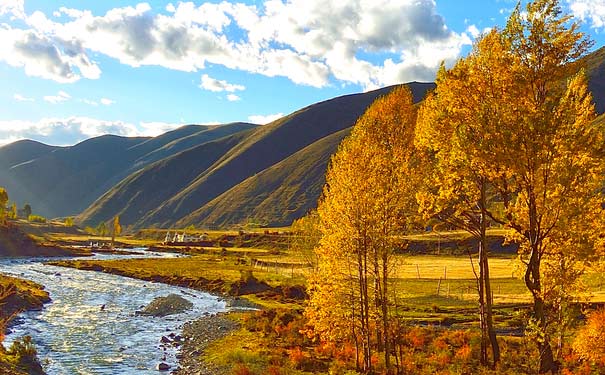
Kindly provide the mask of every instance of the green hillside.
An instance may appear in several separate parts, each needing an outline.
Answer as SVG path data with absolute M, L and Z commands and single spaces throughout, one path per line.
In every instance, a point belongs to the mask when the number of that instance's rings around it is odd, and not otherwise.
M 76 218 L 79 223 L 95 225 L 100 222 L 109 220 L 116 215 L 120 215 L 123 223 L 127 224 L 135 223 L 164 202 L 167 197 L 171 197 L 190 184 L 199 174 L 203 172 L 230 149 L 236 145 L 249 135 L 250 131 L 244 131 L 214 141 L 208 142 L 181 152 L 149 165 L 130 175 L 98 199 L 80 215 Z
M 53 147 L 30 141 L 17 142 L 0 148 L 0 186 L 5 186 L 10 193 L 10 197 L 20 205 L 30 203 L 37 214 L 50 217 L 74 215 L 80 213 L 124 178 L 151 163 L 199 144 L 256 126 L 251 124 L 236 123 L 227 125 L 223 128 L 215 126 L 188 125 L 153 138 L 144 137 L 131 138 L 108 135 L 90 139 L 70 147 Z
M 257 223 L 264 226 L 280 226 L 289 225 L 293 220 L 302 216 L 315 207 L 325 182 L 325 174 L 330 157 L 336 150 L 341 141 L 350 133 L 350 127 L 332 134 L 310 145 L 282 161 L 247 179 L 219 196 L 201 208 L 190 214 L 179 222 L 179 226 L 184 226 L 195 223 L 206 227 L 218 227 L 247 222 Z
M 177 193 L 173 194 L 173 189 L 162 191 L 163 199 L 156 193 L 153 185 L 148 185 L 142 191 L 122 185 L 118 188 L 124 192 L 110 191 L 108 196 L 123 197 L 118 203 L 112 199 L 105 199 L 101 202 L 94 202 L 95 210 L 87 209 L 87 214 L 82 216 L 83 222 L 94 224 L 121 212 L 138 212 L 139 220 L 123 222 L 136 227 L 170 227 L 222 194 L 250 177 L 262 172 L 317 141 L 329 135 L 350 127 L 363 112 L 376 98 L 393 88 L 389 87 L 366 93 L 343 96 L 309 106 L 274 122 L 256 129 L 234 146 Z M 143 197 L 154 196 L 154 203 L 162 201 L 159 205 L 148 211 L 140 208 L 135 204 L 135 208 L 125 207 L 136 201 L 135 194 L 139 194 Z M 427 90 L 435 86 L 429 83 L 411 83 L 410 85 L 418 101 L 422 99 Z M 320 189 L 316 189 L 317 193 L 298 198 L 308 200 L 302 206 L 307 207 L 315 204 Z M 316 173 L 309 182 L 309 186 L 321 186 L 323 177 L 322 173 Z M 184 162 L 168 159 L 165 168 L 180 168 Z M 205 219 L 197 215 L 186 220 L 186 222 L 200 222 Z M 308 158 L 315 158 L 322 154 L 325 160 L 325 153 L 316 153 Z M 183 182 L 173 181 L 178 187 L 183 186 Z M 144 173 L 157 174 L 150 169 Z M 250 214 L 243 211 L 242 216 L 246 217 Z M 308 165 L 313 165 L 314 160 L 309 160 Z M 114 207 L 114 211 L 105 207 Z M 286 182 L 276 179 L 281 184 Z M 104 212 L 98 216 L 96 212 Z

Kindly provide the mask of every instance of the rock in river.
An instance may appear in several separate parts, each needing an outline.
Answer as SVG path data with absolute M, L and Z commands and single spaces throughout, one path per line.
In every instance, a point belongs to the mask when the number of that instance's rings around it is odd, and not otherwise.
M 170 294 L 165 297 L 157 297 L 141 311 L 136 313 L 143 315 L 147 315 L 159 317 L 181 313 L 192 308 L 193 307 L 193 303 L 178 295 L 174 294 Z

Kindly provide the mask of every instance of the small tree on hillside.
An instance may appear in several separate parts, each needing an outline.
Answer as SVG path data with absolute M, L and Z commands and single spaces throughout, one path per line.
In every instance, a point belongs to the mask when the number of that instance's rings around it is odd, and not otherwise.
M 122 230 L 119 219 L 119 216 L 115 216 L 113 220 L 112 230 L 111 249 L 115 248 L 114 247 L 115 238 L 121 234 Z
M 101 222 L 96 228 L 96 232 L 99 236 L 103 237 L 107 236 L 108 232 L 107 227 L 105 222 Z
M 4 188 L 0 186 L 0 223 L 4 223 L 6 219 L 6 206 L 8 202 L 8 194 Z
M 26 203 L 23 208 L 23 214 L 25 219 L 30 218 L 28 217 L 32 215 L 32 209 L 30 205 L 31 204 Z

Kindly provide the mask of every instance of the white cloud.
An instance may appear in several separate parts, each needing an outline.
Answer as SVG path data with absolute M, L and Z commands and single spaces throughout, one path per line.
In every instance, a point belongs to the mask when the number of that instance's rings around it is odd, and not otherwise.
M 107 121 L 83 117 L 71 117 L 67 118 L 45 118 L 36 122 L 30 121 L 0 121 L 0 144 L 6 144 L 21 139 L 31 139 L 50 144 L 57 145 L 72 145 L 89 138 L 107 134 L 112 134 L 124 136 L 137 136 L 142 134 L 135 125 L 119 121 Z
M 33 102 L 34 100 L 34 98 L 26 97 L 18 93 L 16 93 L 13 95 L 13 99 L 17 101 L 28 102 Z
M 479 37 L 481 33 L 477 27 L 473 24 L 467 27 L 467 32 L 474 38 L 475 38 Z
M 140 130 L 138 135 L 143 136 L 156 136 L 183 126 L 183 124 L 172 123 L 158 122 L 141 122 L 141 126 L 142 130 Z
M 442 16 L 438 15 L 435 0 L 353 0 L 349 1 L 301 0 L 264 0 L 260 6 L 225 2 L 196 4 L 192 2 L 169 3 L 161 13 L 156 13 L 148 3 L 112 9 L 103 15 L 93 15 L 91 11 L 65 8 L 58 9 L 68 20 L 52 21 L 39 11 L 25 17 L 30 29 L 0 28 L 0 58 L 14 66 L 23 67 L 28 74 L 61 82 L 73 82 L 81 78 L 98 78 L 101 70 L 89 57 L 90 53 L 104 54 L 130 66 L 154 65 L 189 72 L 203 70 L 207 64 L 220 65 L 230 69 L 260 74 L 270 77 L 285 77 L 297 84 L 325 87 L 335 80 L 345 83 L 356 83 L 368 88 L 400 82 L 404 79 L 417 80 L 431 80 L 441 61 L 452 62 L 458 57 L 463 47 L 472 42 L 466 33 L 457 34 L 448 29 Z M 208 76 L 208 86 L 217 91 L 233 92 L 244 86 L 217 80 Z
M 80 101 L 86 104 L 88 104 L 92 106 L 98 106 L 99 104 L 99 103 L 93 100 L 85 99 L 81 99 Z
M 72 97 L 67 93 L 63 91 L 59 91 L 56 95 L 49 96 L 45 96 L 43 97 L 44 101 L 46 101 L 53 104 L 57 104 L 68 100 Z
M 112 105 L 116 103 L 114 100 L 106 98 L 101 98 L 100 101 L 100 103 L 106 106 L 108 106 Z
M 568 0 L 569 5 L 574 15 L 584 21 L 590 20 L 591 26 L 592 27 L 597 29 L 605 27 L 605 2 L 601 0 Z
M 13 29 L 5 25 L 0 27 L 0 61 L 4 61 L 13 67 L 23 67 L 27 75 L 48 79 L 63 83 L 75 82 L 83 76 L 90 79 L 96 79 L 100 77 L 100 70 L 96 64 L 89 59 L 80 42 L 74 39 L 68 41 L 52 37 L 33 30 Z
M 241 100 L 241 99 L 238 95 L 232 94 L 228 94 L 226 97 L 228 101 L 234 102 L 237 101 Z
M 262 115 L 252 115 L 248 117 L 248 121 L 252 122 L 251 123 L 263 125 L 267 124 L 276 120 L 283 117 L 283 113 L 276 113 L 278 114 Z
M 137 125 L 122 121 L 110 121 L 84 117 L 73 116 L 66 118 L 44 118 L 38 121 L 0 121 L 0 145 L 10 143 L 22 139 L 30 139 L 53 145 L 72 145 L 90 138 L 108 134 L 131 137 L 144 136 L 156 136 L 183 126 L 184 124 L 159 122 L 142 122 Z
M 201 82 L 200 87 L 206 90 L 214 92 L 224 92 L 222 91 L 232 92 L 245 90 L 245 86 L 234 84 L 229 83 L 223 80 L 218 80 L 208 76 L 207 74 L 203 74 L 201 78 Z
M 22 19 L 25 17 L 24 4 L 24 0 L 0 0 L 0 16 L 7 14 L 10 14 L 13 19 L 17 18 L 18 19 Z

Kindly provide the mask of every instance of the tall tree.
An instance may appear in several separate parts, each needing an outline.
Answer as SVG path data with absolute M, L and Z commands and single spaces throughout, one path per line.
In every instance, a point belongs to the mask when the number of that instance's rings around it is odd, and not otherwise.
M 23 211 L 25 219 L 28 219 L 31 214 L 32 216 L 32 209 L 30 204 L 26 203 L 23 208 Z
M 6 190 L 2 187 L 0 187 L 0 223 L 4 223 L 6 216 L 6 206 L 8 202 L 8 194 Z
M 524 281 L 533 298 L 534 336 L 540 355 L 540 373 L 555 372 L 559 369 L 551 346 L 551 324 L 559 304 L 545 289 L 545 265 L 552 265 L 558 253 L 568 259 L 579 259 L 593 253 L 596 227 L 590 219 L 602 217 L 599 197 L 603 170 L 602 156 L 603 133 L 591 122 L 595 117 L 592 100 L 583 71 L 565 83 L 569 65 L 587 51 L 591 44 L 579 30 L 579 25 L 561 11 L 558 0 L 538 0 L 528 4 L 524 13 L 518 5 L 509 20 L 504 33 L 511 46 L 511 56 L 516 60 L 517 100 L 511 105 L 515 110 L 513 121 L 504 121 L 502 130 L 510 137 L 499 149 L 500 164 L 508 171 L 508 178 L 500 180 L 497 186 L 505 204 L 506 220 L 501 221 L 515 230 L 517 239 L 521 245 L 520 254 L 526 265 Z
M 493 327 L 492 309 L 493 303 L 489 274 L 487 228 L 491 224 L 490 211 L 493 207 L 494 193 L 492 181 L 506 176 L 503 169 L 499 166 L 495 151 L 506 139 L 506 135 L 500 132 L 501 124 L 510 114 L 506 109 L 515 99 L 515 78 L 511 70 L 514 66 L 508 52 L 509 46 L 498 30 L 494 29 L 476 42 L 469 56 L 461 60 L 448 72 L 443 66 L 438 73 L 436 90 L 427 97 L 420 111 L 416 139 L 417 144 L 428 149 L 433 155 L 435 170 L 424 184 L 425 188 L 418 195 L 422 210 L 428 217 L 436 217 L 447 224 L 467 231 L 478 240 L 478 267 L 477 284 L 481 333 L 481 364 L 488 364 L 488 346 L 491 346 L 494 365 L 499 359 L 499 347 Z
M 323 197 L 319 204 L 318 211 L 322 236 L 317 250 L 318 270 L 312 279 L 311 300 L 307 314 L 321 336 L 331 339 L 345 337 L 356 344 L 358 356 L 358 369 L 367 373 L 372 371 L 371 354 L 378 351 L 383 353 L 387 371 L 392 371 L 390 330 L 392 298 L 389 294 L 389 276 L 393 273 L 392 255 L 399 244 L 398 235 L 404 233 L 410 224 L 412 213 L 417 211 L 415 204 L 415 176 L 410 171 L 418 166 L 413 144 L 416 113 L 409 88 L 401 87 L 395 89 L 389 94 L 376 100 L 356 123 L 351 134 L 341 145 L 332 160 L 326 178 L 326 184 Z
M 119 216 L 115 216 L 113 220 L 112 227 L 111 250 L 112 248 L 113 250 L 114 246 L 115 238 L 121 234 L 122 230 L 121 224 L 120 223 Z

